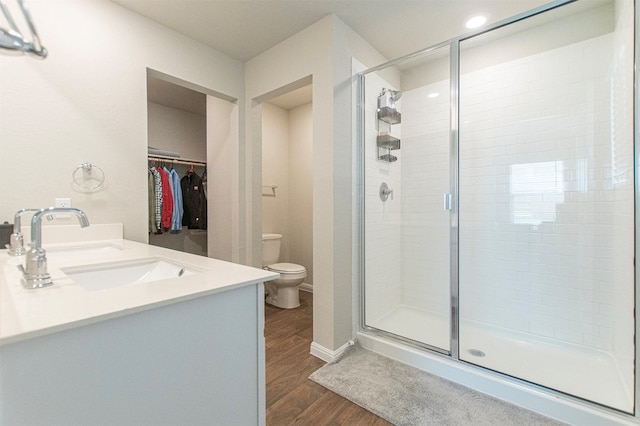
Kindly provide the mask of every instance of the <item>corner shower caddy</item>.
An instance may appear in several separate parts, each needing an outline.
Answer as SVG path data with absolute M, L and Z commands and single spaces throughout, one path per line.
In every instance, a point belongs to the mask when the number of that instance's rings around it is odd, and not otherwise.
M 377 117 L 378 123 L 377 148 L 378 148 L 378 160 L 389 162 L 395 162 L 398 158 L 390 153 L 393 150 L 400 149 L 400 139 L 391 135 L 391 126 L 397 124 L 401 124 L 401 113 L 397 110 L 396 101 L 401 97 L 401 92 L 384 88 L 378 99 Z

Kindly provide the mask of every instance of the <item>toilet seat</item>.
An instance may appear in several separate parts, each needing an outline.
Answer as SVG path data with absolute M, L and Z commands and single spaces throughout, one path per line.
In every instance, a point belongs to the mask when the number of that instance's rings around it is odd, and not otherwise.
M 275 263 L 277 264 L 268 265 L 265 269 L 282 274 L 293 274 L 306 272 L 306 268 L 301 265 L 290 263 Z
M 307 275 L 306 268 L 301 265 L 290 263 L 276 263 L 263 267 L 265 269 L 279 274 L 279 278 L 265 282 L 265 286 L 267 293 L 266 302 L 278 307 L 288 309 L 300 306 L 298 288 L 303 282 Z

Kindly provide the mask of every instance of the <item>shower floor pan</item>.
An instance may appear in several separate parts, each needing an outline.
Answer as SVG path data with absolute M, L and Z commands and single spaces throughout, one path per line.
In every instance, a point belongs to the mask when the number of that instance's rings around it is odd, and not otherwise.
M 615 359 L 607 352 L 567 343 L 563 343 L 549 339 L 545 340 L 522 333 L 518 333 L 462 319 L 460 330 L 460 359 L 465 361 L 591 401 L 627 412 L 633 409 L 632 377 L 624 380 Z M 372 327 L 436 347 L 449 350 L 449 319 L 442 315 L 438 315 L 407 305 L 400 305 L 381 318 L 368 324 Z

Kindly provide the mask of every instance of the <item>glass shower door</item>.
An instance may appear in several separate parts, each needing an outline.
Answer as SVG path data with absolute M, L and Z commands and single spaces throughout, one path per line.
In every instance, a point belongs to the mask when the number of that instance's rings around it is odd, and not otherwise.
M 460 110 L 459 231 L 460 359 L 623 411 L 634 412 L 634 222 L 633 105 L 633 1 L 602 1 L 588 5 L 581 1 L 464 41 L 460 45 Z
M 364 102 L 362 106 L 364 121 L 364 233 L 364 325 L 443 352 L 450 352 L 450 215 L 443 205 L 444 194 L 450 192 L 450 116 L 449 45 L 426 54 L 364 76 Z

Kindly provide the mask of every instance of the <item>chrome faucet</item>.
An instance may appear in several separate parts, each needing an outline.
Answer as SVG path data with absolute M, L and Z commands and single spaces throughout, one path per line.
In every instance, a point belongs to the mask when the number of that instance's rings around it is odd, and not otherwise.
M 24 246 L 24 238 L 21 232 L 21 222 L 20 217 L 22 213 L 29 211 L 39 211 L 40 209 L 23 208 L 17 211 L 14 216 L 14 231 L 10 237 L 10 244 L 6 245 L 9 254 L 15 256 L 19 256 L 24 254 L 26 250 Z
M 50 207 L 38 211 L 33 217 L 31 221 L 31 248 L 27 253 L 25 267 L 21 268 L 23 272 L 24 278 L 23 284 L 25 288 L 32 289 L 49 286 L 53 284 L 51 277 L 47 270 L 46 250 L 42 248 L 41 225 L 42 217 L 59 212 L 71 213 L 75 214 L 80 223 L 81 227 L 85 227 L 89 226 L 88 218 L 84 212 L 76 208 L 62 208 Z

